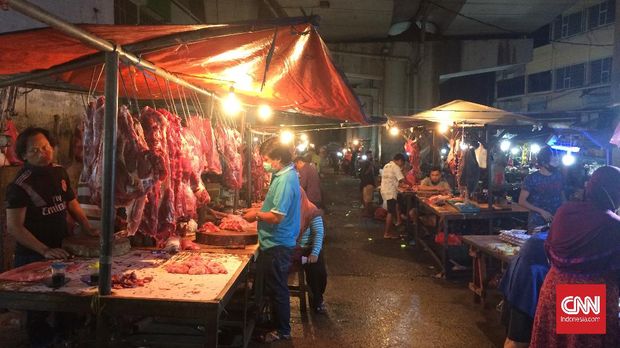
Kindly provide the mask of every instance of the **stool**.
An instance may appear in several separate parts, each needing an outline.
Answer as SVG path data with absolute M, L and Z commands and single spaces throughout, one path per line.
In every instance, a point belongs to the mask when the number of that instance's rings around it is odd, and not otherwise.
M 300 313 L 307 313 L 307 305 L 308 287 L 305 280 L 305 273 L 303 267 L 299 267 L 300 268 L 289 274 L 289 283 L 288 287 L 290 292 L 290 297 L 298 297 L 300 302 Z M 292 277 L 293 279 L 296 272 L 297 274 L 297 280 L 296 284 L 291 284 L 290 281 Z

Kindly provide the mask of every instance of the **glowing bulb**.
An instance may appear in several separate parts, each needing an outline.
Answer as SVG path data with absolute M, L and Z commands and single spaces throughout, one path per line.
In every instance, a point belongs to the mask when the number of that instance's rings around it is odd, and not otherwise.
M 467 143 L 463 142 L 461 142 L 460 145 L 460 149 L 464 151 L 468 149 L 469 147 L 469 145 Z
M 511 144 L 510 141 L 506 140 L 504 140 L 500 143 L 500 147 L 501 151 L 506 152 L 510 149 Z
M 367 155 L 362 155 L 361 158 L 364 162 L 365 161 L 368 159 Z
M 310 148 L 314 149 L 315 148 L 315 144 L 311 143 L 309 144 Z
M 222 101 L 222 106 L 224 114 L 225 113 L 229 116 L 235 116 L 239 114 L 242 108 L 241 109 L 241 104 L 234 92 L 231 91 Z
M 540 145 L 536 144 L 532 144 L 531 147 L 531 153 L 533 154 L 537 154 L 539 153 L 541 149 Z
M 354 139 L 352 142 L 354 146 L 358 146 L 359 145 L 359 141 L 358 139 Z
M 307 143 L 301 143 L 297 146 L 297 150 L 300 152 L 304 152 L 307 148 Z
M 445 155 L 446 153 L 447 155 L 448 150 L 444 148 L 441 149 L 441 154 Z
M 264 105 L 260 105 L 258 109 L 258 116 L 260 120 L 265 121 L 271 118 L 273 113 L 273 112 L 270 106 L 263 104 Z
M 513 147 L 510 151 L 512 155 L 517 155 L 520 151 L 518 147 Z
M 339 157 L 343 157 L 343 153 L 341 152 L 337 152 L 337 156 Z
M 280 135 L 280 142 L 283 144 L 289 144 L 293 141 L 294 137 L 294 134 L 290 131 L 284 130 L 286 131 L 282 131 Z
M 445 123 L 440 123 L 438 126 L 438 132 L 442 134 L 447 132 L 449 130 L 450 126 L 449 124 Z
M 571 152 L 567 152 L 562 158 L 562 163 L 566 166 L 570 166 L 574 164 L 575 164 L 576 160 L 575 156 L 573 156 Z
M 259 140 L 259 138 L 258 137 L 254 137 L 253 140 L 254 142 L 258 142 Z
M 300 140 L 303 142 L 308 142 L 308 135 L 304 133 L 305 134 L 301 134 L 300 136 Z
M 390 135 L 395 136 L 397 136 L 400 132 L 399 128 L 395 127 L 391 127 L 389 131 Z
M 342 149 L 342 153 L 345 154 L 346 154 L 347 150 L 348 149 Z

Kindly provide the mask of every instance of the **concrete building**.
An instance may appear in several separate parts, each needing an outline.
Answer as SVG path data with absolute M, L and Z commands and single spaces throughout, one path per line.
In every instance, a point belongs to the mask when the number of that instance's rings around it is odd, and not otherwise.
M 609 108 L 613 103 L 611 96 L 614 47 L 614 35 L 616 16 L 615 0 L 590 0 L 580 2 L 537 31 L 531 60 L 524 64 L 518 64 L 496 73 L 495 90 L 495 105 L 500 108 L 526 113 L 545 119 L 587 121 L 602 114 L 611 112 Z

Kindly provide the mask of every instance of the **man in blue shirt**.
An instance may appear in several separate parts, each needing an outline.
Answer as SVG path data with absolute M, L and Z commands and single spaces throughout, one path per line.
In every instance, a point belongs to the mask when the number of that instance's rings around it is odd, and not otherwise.
M 292 155 L 289 149 L 277 140 L 266 141 L 261 148 L 265 170 L 273 174 L 272 179 L 268 192 L 261 208 L 248 210 L 244 216 L 248 222 L 258 221 L 258 232 L 260 252 L 257 262 L 257 271 L 264 279 L 265 288 L 271 295 L 276 318 L 277 331 L 269 332 L 262 337 L 262 341 L 267 343 L 283 339 L 290 339 L 290 295 L 288 287 L 288 275 L 291 264 L 292 255 L 300 229 L 301 200 L 300 185 L 297 172 L 292 162 Z

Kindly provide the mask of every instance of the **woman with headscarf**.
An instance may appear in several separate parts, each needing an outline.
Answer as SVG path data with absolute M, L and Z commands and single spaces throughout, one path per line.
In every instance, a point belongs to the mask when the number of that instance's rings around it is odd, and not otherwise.
M 530 231 L 536 227 L 544 225 L 551 222 L 556 211 L 564 201 L 563 186 L 563 179 L 561 174 L 558 169 L 559 162 L 559 158 L 555 155 L 550 147 L 544 147 L 537 156 L 539 170 L 527 176 L 524 180 L 522 185 L 518 203 L 530 211 L 527 226 Z
M 559 208 L 555 216 L 545 247 L 551 266 L 541 289 L 535 316 L 531 342 L 531 347 L 620 347 L 618 319 L 619 312 L 618 301 L 619 294 L 618 279 L 620 268 L 620 218 L 615 212 L 620 206 L 620 168 L 605 166 L 596 170 L 586 186 L 586 200 L 582 202 L 570 202 Z M 604 284 L 606 288 L 606 303 L 601 303 L 606 309 L 606 333 L 597 335 L 557 334 L 556 319 L 556 289 L 560 284 Z

